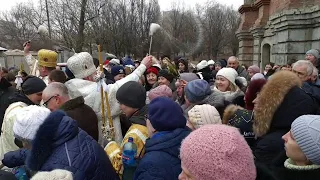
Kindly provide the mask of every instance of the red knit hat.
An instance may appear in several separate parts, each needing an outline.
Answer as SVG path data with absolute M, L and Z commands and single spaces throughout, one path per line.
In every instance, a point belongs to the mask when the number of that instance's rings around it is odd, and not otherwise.
M 153 67 L 149 67 L 151 68 L 148 68 L 146 72 L 148 72 L 145 74 L 153 73 L 157 75 L 158 75 L 159 72 L 157 68 Z
M 252 80 L 249 85 L 245 94 L 246 109 L 251 110 L 253 110 L 254 106 L 253 101 L 257 96 L 257 93 L 259 93 L 264 85 L 266 84 L 267 80 L 263 79 L 254 79 L 256 80 Z
M 104 65 L 107 65 L 108 64 L 110 60 L 105 60 Z

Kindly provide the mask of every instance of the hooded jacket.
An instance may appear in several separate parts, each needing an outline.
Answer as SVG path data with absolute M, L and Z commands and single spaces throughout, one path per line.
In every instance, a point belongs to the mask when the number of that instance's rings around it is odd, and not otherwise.
M 92 136 L 97 142 L 99 137 L 98 124 L 98 120 L 97 116 L 93 110 L 92 109 L 92 108 L 85 104 L 84 103 L 84 98 L 81 96 L 74 99 L 72 99 L 68 101 L 59 108 L 64 111 L 65 111 L 68 116 L 77 121 L 79 127 L 89 134 L 91 136 Z
M 182 129 L 180 128 L 173 131 L 167 132 L 160 136 L 155 137 L 155 136 L 147 140 L 145 147 L 146 148 L 146 152 L 139 165 L 137 168 L 133 179 L 137 180 L 148 179 L 177 179 L 182 170 L 181 169 L 181 162 L 179 156 L 181 143 L 183 139 L 189 135 L 190 129 L 186 128 Z
M 318 106 L 310 96 L 301 89 L 302 83 L 300 79 L 293 73 L 289 71 L 279 71 L 273 75 L 273 76 L 264 86 L 259 94 L 258 103 L 254 110 L 254 118 L 253 129 L 258 139 L 254 152 L 256 160 L 263 162 L 266 164 L 270 164 L 274 157 L 284 151 L 284 142 L 281 137 L 290 130 L 292 122 L 301 115 L 310 114 L 314 114 L 317 112 Z
M 253 111 L 247 110 L 239 106 L 233 105 L 229 105 L 225 110 L 223 116 L 222 123 L 228 125 L 232 126 L 238 129 L 245 139 L 250 147 L 253 148 L 255 144 L 255 135 L 253 131 Z
M 62 111 L 55 111 L 48 116 L 44 122 L 39 128 L 36 134 L 35 138 L 32 142 L 32 148 L 29 154 L 27 155 L 26 164 L 29 169 L 33 171 L 51 171 L 55 169 L 64 169 L 73 173 L 73 178 L 76 180 L 90 179 L 99 180 L 112 180 L 119 179 L 102 147 L 90 136 L 88 134 L 78 127 L 77 122 L 69 117 Z

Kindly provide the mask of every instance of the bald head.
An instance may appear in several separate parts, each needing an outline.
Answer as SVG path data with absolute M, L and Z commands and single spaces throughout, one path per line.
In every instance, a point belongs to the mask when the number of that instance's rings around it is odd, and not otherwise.
M 228 58 L 228 67 L 232 68 L 236 70 L 237 70 L 237 69 L 239 66 L 239 62 L 237 57 L 233 56 L 232 56 Z
M 44 103 L 44 105 L 52 111 L 59 109 L 64 103 L 70 100 L 67 87 L 62 83 L 58 82 L 52 82 L 46 87 L 42 94 L 42 98 Z

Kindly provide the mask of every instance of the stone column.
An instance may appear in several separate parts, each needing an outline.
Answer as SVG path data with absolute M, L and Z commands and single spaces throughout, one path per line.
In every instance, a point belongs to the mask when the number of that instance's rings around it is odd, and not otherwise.
M 241 12 L 241 22 L 238 30 L 236 33 L 236 35 L 239 40 L 239 52 L 238 57 L 241 63 L 248 64 L 246 65 L 250 65 L 252 64 L 253 56 L 253 37 L 251 33 L 250 34 L 250 29 L 254 24 L 258 16 L 258 12 L 256 8 L 251 4 L 243 4 L 239 9 L 240 14 Z

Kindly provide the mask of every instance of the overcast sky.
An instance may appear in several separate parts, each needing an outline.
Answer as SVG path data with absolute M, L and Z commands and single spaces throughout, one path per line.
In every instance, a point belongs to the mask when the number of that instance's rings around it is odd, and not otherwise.
M 191 8 L 195 7 L 195 5 L 196 3 L 203 4 L 208 1 L 206 0 L 158 0 L 159 4 L 160 4 L 161 10 L 167 10 L 171 8 L 172 2 L 178 2 L 176 1 L 183 2 L 184 2 L 187 7 L 191 7 Z M 3 1 L 0 6 L 0 11 L 8 10 L 9 9 L 17 3 L 22 2 L 38 2 L 38 0 L 0 0 Z M 233 9 L 238 9 L 239 6 L 243 4 L 244 0 L 216 0 L 216 2 L 221 2 L 219 3 L 225 4 L 231 6 L 231 5 L 235 8 Z M 214 0 L 210 0 L 212 1 Z

